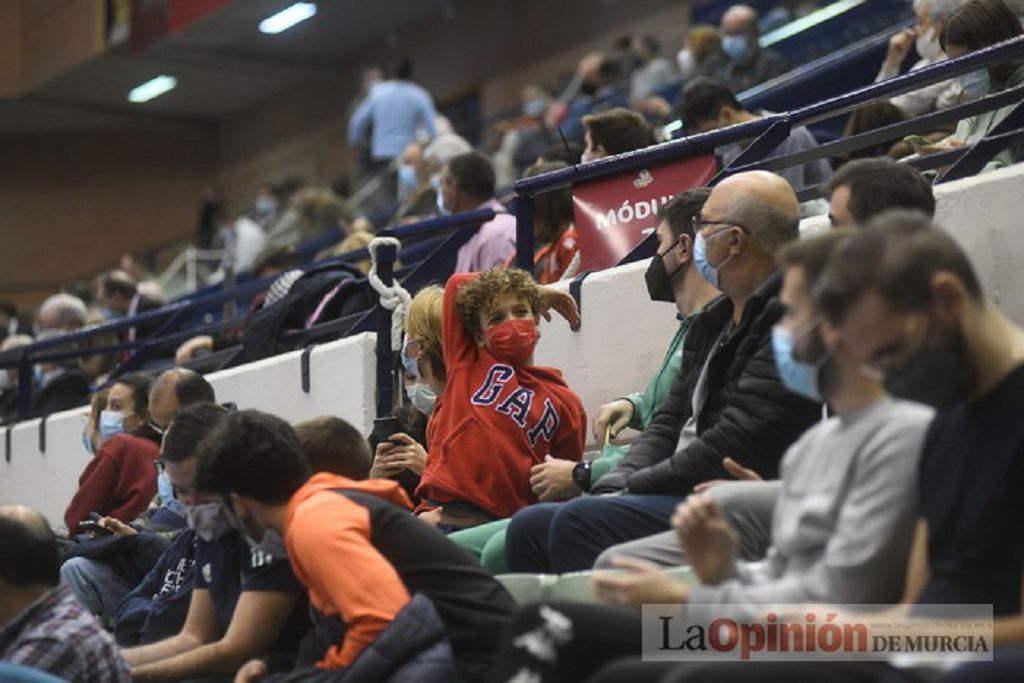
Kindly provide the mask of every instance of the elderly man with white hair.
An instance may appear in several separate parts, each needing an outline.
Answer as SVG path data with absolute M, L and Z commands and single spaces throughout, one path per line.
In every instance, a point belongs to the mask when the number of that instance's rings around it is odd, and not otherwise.
M 947 18 L 967 0 L 915 0 L 913 5 L 917 20 L 915 27 L 902 30 L 891 38 L 886 56 L 876 79 L 876 83 L 899 75 L 901 67 L 911 48 L 914 47 L 919 58 L 909 70 L 914 71 L 946 59 L 939 40 Z M 956 77 L 893 97 L 889 100 L 905 117 L 909 118 L 952 107 L 963 100 L 964 94 Z
M 37 318 L 39 331 L 52 330 L 59 330 L 67 332 L 76 330 L 84 326 L 88 313 L 87 308 L 83 301 L 77 297 L 66 293 L 58 293 L 47 298 L 40 307 Z

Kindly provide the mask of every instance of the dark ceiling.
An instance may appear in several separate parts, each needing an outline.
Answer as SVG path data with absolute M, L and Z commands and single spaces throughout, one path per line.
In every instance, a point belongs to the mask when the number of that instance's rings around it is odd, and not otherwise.
M 294 0 L 234 0 L 221 9 L 136 54 L 114 50 L 78 66 L 18 99 L 0 99 L 0 134 L 12 135 L 79 130 L 115 129 L 128 124 L 189 127 L 211 125 L 287 89 L 302 79 L 335 77 L 345 69 L 345 58 L 379 40 L 387 40 L 403 27 L 446 11 L 453 0 L 387 0 L 378 3 L 361 0 L 319 0 L 318 15 L 278 35 L 264 35 L 257 28 L 260 21 L 291 4 Z M 175 75 L 179 81 L 176 89 L 145 104 L 130 104 L 126 98 L 130 89 L 160 74 Z

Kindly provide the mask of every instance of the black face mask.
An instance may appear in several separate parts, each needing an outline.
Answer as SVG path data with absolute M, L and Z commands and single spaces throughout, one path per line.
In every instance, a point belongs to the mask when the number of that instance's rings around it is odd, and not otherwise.
M 650 299 L 655 302 L 662 302 L 675 303 L 675 298 L 673 290 L 672 279 L 679 271 L 683 264 L 678 265 L 671 274 L 667 272 L 664 263 L 664 254 L 655 254 L 650 263 L 645 275 L 645 281 Z
M 970 373 L 966 347 L 962 334 L 959 328 L 954 335 L 951 345 L 945 348 L 925 347 L 913 355 L 901 366 L 886 373 L 885 385 L 887 392 L 896 397 L 925 404 L 938 409 L 947 408 L 968 394 Z

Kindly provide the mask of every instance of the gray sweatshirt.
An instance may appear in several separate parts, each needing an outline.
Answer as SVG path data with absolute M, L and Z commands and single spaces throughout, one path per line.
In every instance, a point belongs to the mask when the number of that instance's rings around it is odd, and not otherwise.
M 772 545 L 763 563 L 738 566 L 739 576 L 713 586 L 697 585 L 691 591 L 689 604 L 746 604 L 828 602 L 844 604 L 897 602 L 901 598 L 908 556 L 916 519 L 917 466 L 926 428 L 934 411 L 919 404 L 886 398 L 851 414 L 833 417 L 811 428 L 787 450 L 781 465 L 781 486 L 772 521 Z

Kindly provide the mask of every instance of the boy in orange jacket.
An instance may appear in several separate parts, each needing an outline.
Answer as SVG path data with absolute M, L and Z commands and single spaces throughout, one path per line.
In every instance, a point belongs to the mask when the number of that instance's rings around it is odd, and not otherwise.
M 550 320 L 549 309 L 556 309 L 572 326 L 579 323 L 579 314 L 572 296 L 560 291 L 537 286 L 523 270 L 497 268 L 477 274 L 455 274 L 446 285 L 443 304 L 443 354 L 449 380 L 431 425 L 433 439 L 417 493 L 430 508 L 420 516 L 448 531 L 506 517 L 538 500 L 530 485 L 530 469 L 549 457 L 580 461 L 585 443 L 586 416 L 581 402 L 556 369 L 534 366 L 533 357 L 539 334 L 536 323 L 541 315 Z

